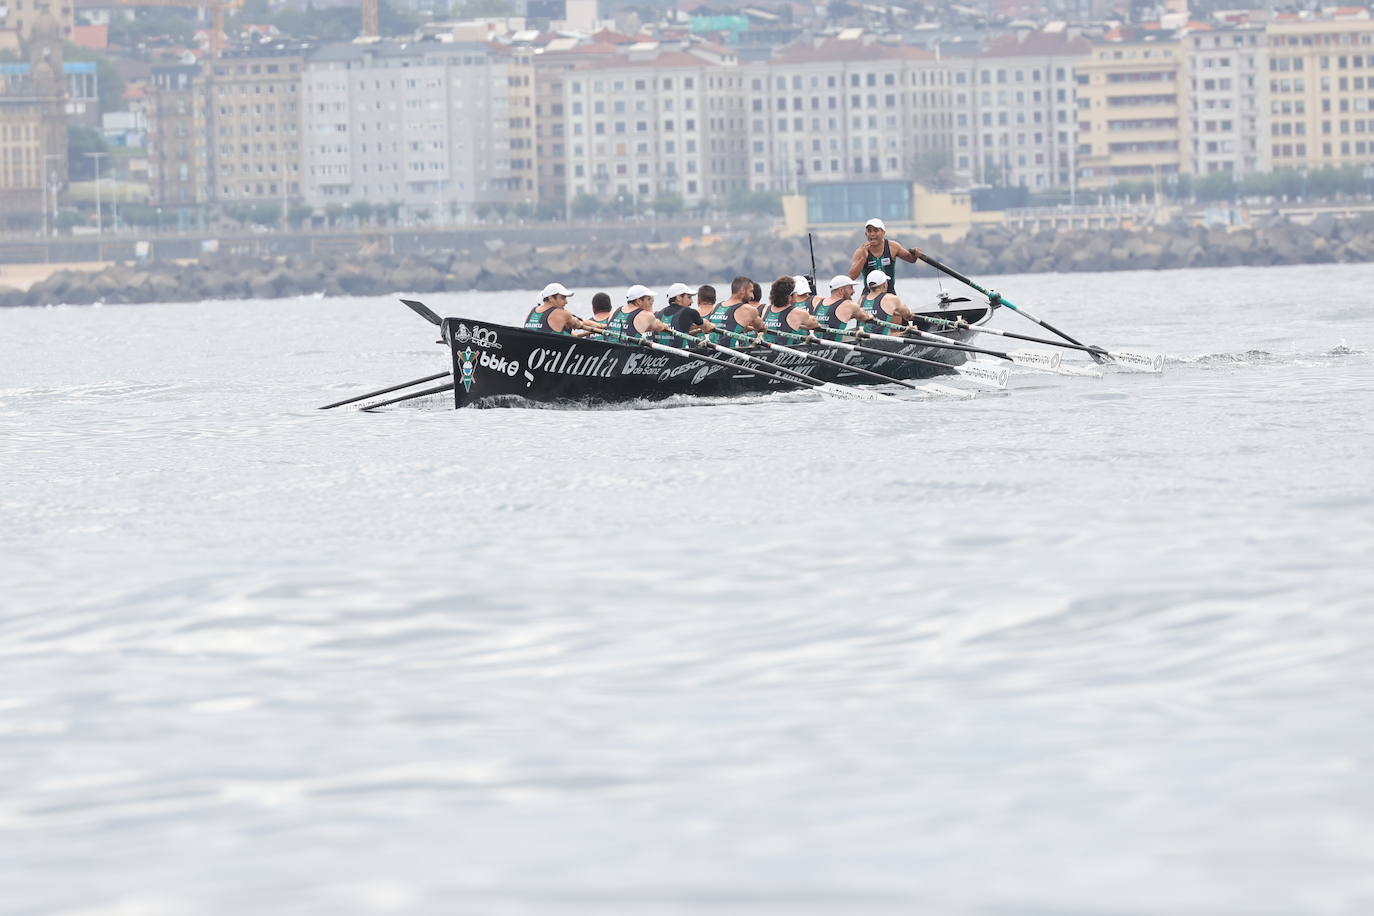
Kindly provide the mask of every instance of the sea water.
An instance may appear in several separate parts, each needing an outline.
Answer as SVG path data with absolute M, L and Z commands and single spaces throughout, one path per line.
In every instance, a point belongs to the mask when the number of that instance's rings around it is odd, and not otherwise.
M 1057 326 L 1094 344 L 1167 353 L 1162 376 L 1108 367 L 1100 380 L 1025 373 L 974 399 L 843 401 L 802 394 L 592 410 L 315 409 L 330 401 L 449 368 L 435 330 L 388 296 L 0 311 L 0 912 L 17 914 L 468 913 L 1338 914 L 1374 909 L 1374 366 L 1373 265 L 996 277 L 987 282 Z M 533 293 L 420 296 L 439 313 L 519 323 Z M 899 287 L 917 305 L 937 291 L 928 273 Z M 1003 309 L 996 327 L 1042 332 Z

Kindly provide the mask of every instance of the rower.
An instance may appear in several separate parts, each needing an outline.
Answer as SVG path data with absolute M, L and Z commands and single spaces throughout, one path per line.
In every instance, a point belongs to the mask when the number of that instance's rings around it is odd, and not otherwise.
M 806 293 L 797 294 L 795 278 L 784 276 L 772 282 L 769 292 L 770 304 L 764 315 L 764 324 L 766 328 L 765 341 L 772 343 L 784 343 L 793 342 L 806 331 L 820 328 L 815 318 L 799 305 L 799 300 L 806 299 Z
M 571 335 L 574 330 L 590 331 L 601 330 L 601 325 L 595 322 L 582 319 L 572 314 L 567 308 L 568 298 L 575 294 L 559 283 L 555 282 L 549 284 L 540 292 L 541 302 L 530 311 L 524 323 L 524 329 Z
M 606 337 L 624 343 L 633 343 L 650 334 L 667 331 L 668 325 L 656 318 L 652 311 L 653 293 L 646 287 L 638 284 L 631 287 L 627 292 L 625 305 L 612 313 L 605 326 Z
M 908 324 L 912 318 L 911 310 L 889 289 L 887 273 L 875 269 L 866 276 L 866 293 L 859 307 L 871 315 L 872 319 L 903 325 Z M 890 333 L 890 329 L 869 322 L 863 329 L 878 333 Z
M 692 306 L 693 293 L 687 285 L 682 283 L 674 283 L 667 291 L 668 304 L 656 314 L 657 318 L 670 326 L 673 330 L 683 334 L 698 334 L 713 331 L 715 326 L 704 318 L 698 309 Z M 673 333 L 665 332 L 658 336 L 658 342 L 675 346 L 681 344 L 681 339 Z
M 611 297 L 606 292 L 598 292 L 591 298 L 592 314 L 592 320 L 604 323 L 610 316 L 612 309 Z
M 830 296 L 822 298 L 818 296 L 813 315 L 823 332 L 827 332 L 827 336 L 840 336 L 850 321 L 856 319 L 865 323 L 872 322 L 874 317 L 853 300 L 854 282 L 848 275 L 840 274 L 830 280 Z
M 761 332 L 765 329 L 757 307 L 749 301 L 756 285 L 749 277 L 739 276 L 732 280 L 730 297 L 716 305 L 707 317 L 714 326 L 734 334 L 751 334 Z M 715 342 L 728 346 L 738 346 L 739 342 L 726 335 L 716 334 Z
M 895 263 L 898 258 L 915 264 L 921 253 L 920 249 L 908 249 L 897 242 L 886 238 L 884 222 L 878 218 L 872 218 L 865 225 L 866 242 L 856 250 L 848 274 L 850 278 L 856 279 L 869 275 L 875 270 L 880 270 L 886 275 L 889 292 L 895 292 Z
M 717 303 L 717 293 L 714 286 L 704 284 L 698 288 L 696 296 L 698 311 L 704 316 L 708 316 L 714 309 Z

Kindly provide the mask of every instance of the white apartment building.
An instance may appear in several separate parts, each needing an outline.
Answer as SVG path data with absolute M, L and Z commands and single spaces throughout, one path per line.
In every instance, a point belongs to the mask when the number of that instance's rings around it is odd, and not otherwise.
M 404 43 L 385 41 L 364 44 L 330 45 L 315 52 L 306 60 L 302 83 L 302 135 L 305 200 L 315 206 L 363 201 L 374 203 L 398 202 L 412 212 L 437 211 L 447 219 L 469 220 L 478 204 L 511 201 L 517 176 L 511 164 L 510 52 L 484 43 L 427 41 Z
M 949 150 L 952 122 L 948 75 L 930 51 L 884 42 L 854 29 L 812 45 L 789 45 L 773 60 L 747 65 L 748 172 L 751 189 L 797 193 L 808 183 L 911 178 L 915 157 L 933 150 Z
M 1090 57 L 1090 42 L 1062 31 L 1004 35 L 987 42 L 975 57 L 946 59 L 953 86 L 953 166 L 959 179 L 967 183 L 1022 186 L 1035 190 L 1072 186 L 1077 132 L 1075 67 Z
M 1229 28 L 1194 30 L 1184 40 L 1188 92 L 1186 114 L 1190 122 L 1191 173 L 1199 177 L 1226 170 L 1238 177 L 1271 170 L 1269 134 L 1269 105 L 1266 34 L 1262 25 Z M 1304 99 L 1276 101 L 1276 114 L 1304 114 Z
M 563 74 L 563 141 L 566 152 L 566 193 L 569 204 L 581 193 L 612 201 L 675 193 L 688 205 L 719 198 L 745 187 L 745 152 L 744 79 L 735 57 L 721 48 L 699 45 L 683 50 L 671 50 L 649 41 Z

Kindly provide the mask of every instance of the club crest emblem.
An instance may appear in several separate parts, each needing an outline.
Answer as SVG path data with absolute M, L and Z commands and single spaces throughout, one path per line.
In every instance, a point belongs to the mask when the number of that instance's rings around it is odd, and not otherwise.
M 465 390 L 470 392 L 473 382 L 475 354 L 471 347 L 467 347 L 459 354 L 460 358 L 460 380 Z

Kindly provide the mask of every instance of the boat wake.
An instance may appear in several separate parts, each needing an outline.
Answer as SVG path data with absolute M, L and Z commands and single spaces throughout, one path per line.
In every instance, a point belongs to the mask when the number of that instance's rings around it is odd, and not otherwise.
M 1343 341 L 1330 349 L 1318 351 L 1279 353 L 1256 349 L 1230 353 L 1206 353 L 1193 356 L 1166 356 L 1167 363 L 1185 367 L 1208 369 L 1226 369 L 1251 366 L 1262 367 L 1305 366 L 1328 365 L 1331 361 L 1352 357 L 1368 356 L 1369 352 L 1352 348 Z

